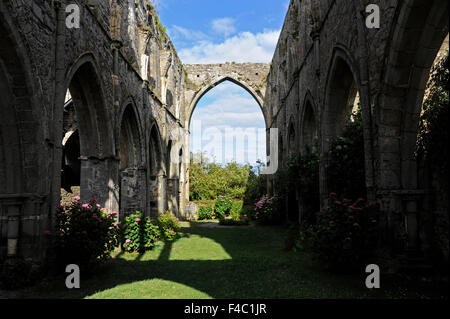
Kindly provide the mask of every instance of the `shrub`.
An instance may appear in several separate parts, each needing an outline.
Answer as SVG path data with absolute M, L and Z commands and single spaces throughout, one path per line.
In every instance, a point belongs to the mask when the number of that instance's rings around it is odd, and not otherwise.
M 212 162 L 203 154 L 193 154 L 191 158 L 190 173 L 190 200 L 196 200 L 215 199 L 220 195 L 224 196 L 229 195 L 234 198 L 238 198 L 242 199 L 246 193 L 249 177 L 252 167 L 248 165 L 240 165 L 234 162 L 229 163 L 224 167 L 216 163 Z
M 119 237 L 118 226 L 115 225 L 117 216 L 117 212 L 110 212 L 105 208 L 101 208 L 94 198 L 88 203 L 82 204 L 79 197 L 74 197 L 74 201 L 68 206 L 58 208 L 56 219 L 56 231 L 53 235 L 49 230 L 45 233 L 52 238 L 55 251 L 56 264 L 60 267 L 64 267 L 69 264 L 77 264 L 80 268 L 89 273 L 98 263 L 104 261 L 109 258 L 111 253 L 119 244 Z
M 365 157 L 364 148 L 363 121 L 361 108 L 359 106 L 358 111 L 352 114 L 353 121 L 348 122 L 341 135 L 332 140 L 329 152 L 329 158 L 327 167 L 328 183 L 329 189 L 338 190 L 342 193 L 351 198 L 367 197 L 365 174 Z M 351 175 L 343 172 L 348 172 L 348 168 L 351 168 Z
M 244 217 L 242 219 L 240 218 L 236 219 L 232 218 L 225 218 L 220 220 L 219 223 L 220 225 L 225 226 L 245 226 L 249 224 L 248 219 Z
M 179 219 L 169 212 L 164 213 L 166 214 L 160 215 L 157 219 L 157 223 L 159 227 L 161 236 L 164 240 L 168 241 L 172 241 L 179 237 L 179 233 L 180 227 Z
M 141 212 L 136 212 L 136 214 L 126 217 L 120 227 L 121 231 L 121 242 L 123 250 L 130 252 L 137 252 L 142 253 L 148 250 L 153 248 L 155 244 L 159 237 L 159 229 L 157 225 L 155 225 L 149 217 L 144 217 Z
M 249 174 L 248 179 L 246 186 L 246 191 L 244 196 L 244 200 L 245 204 L 249 204 L 251 205 L 257 200 L 263 196 L 267 193 L 267 176 L 262 174 L 257 175 L 252 169 Z M 258 170 L 260 170 L 263 165 L 259 164 Z
M 246 216 L 249 219 L 253 219 L 254 217 L 254 206 L 252 205 L 244 205 L 242 209 L 242 215 Z
M 219 197 L 216 201 L 214 211 L 215 209 L 215 214 L 217 218 L 222 219 L 229 215 L 230 211 L 232 207 L 232 202 L 229 196 L 220 196 Z
M 281 191 L 285 199 L 289 199 L 287 194 L 291 194 L 291 198 L 295 196 L 293 191 L 297 190 L 301 200 L 302 209 L 303 213 L 302 220 L 303 223 L 312 224 L 315 220 L 315 214 L 320 208 L 319 171 L 319 154 L 308 147 L 302 154 L 289 159 L 285 168 L 281 169 L 279 183 Z
M 258 223 L 267 225 L 272 224 L 277 224 L 280 220 L 280 216 L 276 198 L 274 197 L 270 197 L 264 196 L 262 199 L 255 203 L 254 212 L 254 218 Z
M 232 204 L 230 211 L 230 214 L 233 216 L 240 216 L 242 214 L 243 206 L 243 202 L 241 201 L 233 201 Z
M 333 194 L 327 209 L 317 214 L 317 224 L 309 226 L 300 233 L 300 238 L 297 245 L 300 249 L 312 252 L 317 259 L 324 265 L 329 268 L 341 271 L 352 270 L 363 265 L 373 254 L 378 242 L 378 232 L 377 207 L 376 203 L 366 203 L 363 199 L 359 199 L 352 204 L 353 201 L 346 199 L 339 202 Z
M 200 206 L 199 209 L 198 216 L 198 220 L 204 220 L 213 219 L 214 217 L 214 212 L 213 207 L 209 206 Z

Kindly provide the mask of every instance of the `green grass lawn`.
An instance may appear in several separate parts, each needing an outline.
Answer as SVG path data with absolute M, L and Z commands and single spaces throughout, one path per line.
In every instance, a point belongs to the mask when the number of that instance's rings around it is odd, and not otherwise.
M 188 299 L 225 298 L 236 299 L 245 298 L 254 299 L 277 298 L 399 298 L 434 297 L 418 286 L 405 287 L 404 283 L 393 281 L 382 281 L 382 289 L 373 292 L 365 288 L 365 275 L 363 269 L 360 275 L 352 276 L 334 275 L 320 270 L 305 256 L 299 253 L 285 251 L 283 238 L 286 231 L 283 227 L 258 227 L 213 228 L 205 227 L 205 223 L 183 223 L 182 237 L 174 243 L 161 243 L 153 250 L 141 255 L 115 252 L 114 258 L 103 265 L 95 277 L 85 278 L 81 275 L 81 289 L 69 290 L 65 288 L 65 277 L 43 283 L 37 287 L 15 293 L 14 297 L 65 298 L 115 298 Z

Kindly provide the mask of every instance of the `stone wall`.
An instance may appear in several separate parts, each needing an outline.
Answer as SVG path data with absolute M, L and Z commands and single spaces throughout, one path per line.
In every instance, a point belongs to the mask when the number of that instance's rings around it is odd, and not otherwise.
M 171 42 L 158 23 L 154 12 L 143 2 L 118 0 L 104 1 L 70 1 L 80 7 L 80 29 L 67 29 L 65 9 L 68 1 L 2 1 L 0 5 L 0 64 L 2 103 L 0 185 L 0 259 L 19 257 L 39 262 L 44 260 L 46 243 L 44 232 L 52 229 L 53 215 L 61 201 L 61 163 L 63 149 L 62 140 L 69 126 L 78 131 L 80 142 L 80 192 L 83 200 L 96 198 L 101 205 L 120 212 L 121 217 L 137 209 L 150 216 L 167 209 L 168 195 L 180 200 L 178 194 L 166 194 L 168 148 L 172 131 L 184 126 L 184 74 L 182 65 Z M 67 90 L 71 93 L 75 111 L 64 117 L 64 106 Z M 62 193 L 65 201 L 76 194 Z M 185 203 L 179 203 L 176 213 L 180 214 Z
M 297 154 L 317 135 L 321 160 L 321 205 L 325 205 L 328 194 L 326 164 L 329 139 L 342 130 L 342 117 L 359 95 L 364 121 L 366 180 L 368 198 L 379 201 L 384 239 L 395 251 L 416 250 L 426 244 L 418 235 L 422 230 L 424 191 L 418 181 L 414 154 L 418 120 L 430 68 L 448 32 L 448 2 L 444 0 L 377 1 L 381 15 L 380 29 L 368 29 L 365 24 L 367 0 L 292 0 L 271 65 L 246 63 L 242 64 L 183 65 L 153 10 L 143 0 L 73 0 L 80 7 L 80 29 L 66 28 L 66 0 L 39 0 L 21 1 L 5 0 L 0 2 L 0 157 L 0 259 L 17 256 L 37 262 L 44 260 L 47 245 L 44 232 L 52 227 L 54 213 L 61 200 L 61 166 L 63 150 L 62 140 L 68 126 L 78 129 L 80 145 L 80 193 L 84 201 L 94 197 L 104 206 L 121 212 L 122 216 L 138 208 L 153 216 L 169 208 L 180 217 L 185 216 L 184 209 L 189 192 L 189 123 L 198 100 L 213 87 L 227 80 L 245 88 L 261 106 L 268 128 L 279 128 L 279 153 L 269 155 L 278 157 L 282 167 L 288 157 Z M 67 89 L 71 93 L 74 110 L 71 118 L 63 115 Z M 273 176 L 269 176 L 271 191 L 279 192 Z M 181 156 L 186 161 L 180 166 L 174 164 Z
M 375 1 L 380 9 L 380 29 L 370 29 L 366 27 L 366 6 L 374 1 L 338 1 L 291 0 L 287 14 L 268 77 L 264 106 L 269 114 L 269 128 L 278 128 L 280 132 L 279 141 L 281 168 L 286 164 L 286 159 L 302 150 L 312 134 L 317 134 L 319 139 L 321 190 L 321 206 L 326 205 L 329 192 L 328 188 L 326 166 L 329 142 L 332 137 L 338 135 L 343 125 L 341 118 L 345 115 L 357 90 L 363 112 L 367 197 L 380 203 L 382 227 L 385 241 L 394 251 L 401 252 L 416 250 L 432 243 L 420 241 L 418 237 L 421 227 L 418 216 L 426 214 L 426 209 L 421 210 L 424 199 L 424 190 L 417 182 L 417 173 L 414 155 L 419 115 L 430 68 L 448 32 L 448 3 L 444 1 Z M 277 193 L 276 177 L 271 175 L 269 185 Z M 313 126 L 306 115 L 313 113 Z

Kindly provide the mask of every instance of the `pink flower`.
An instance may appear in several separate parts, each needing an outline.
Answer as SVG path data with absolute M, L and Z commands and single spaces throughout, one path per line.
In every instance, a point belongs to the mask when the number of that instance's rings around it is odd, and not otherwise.
M 352 225 L 355 227 L 359 227 L 359 225 L 360 224 L 356 223 Z
M 126 243 L 131 243 L 131 241 L 132 240 L 128 239 L 127 238 Z
M 110 213 L 112 214 L 110 215 L 118 215 L 118 212 L 114 211 Z
M 80 196 L 76 196 L 72 198 L 75 200 L 80 200 L 81 199 Z
M 140 218 L 136 218 L 135 222 L 136 221 L 137 222 L 141 222 L 141 219 Z
M 91 208 L 89 204 L 84 204 L 83 203 L 82 208 L 89 210 Z

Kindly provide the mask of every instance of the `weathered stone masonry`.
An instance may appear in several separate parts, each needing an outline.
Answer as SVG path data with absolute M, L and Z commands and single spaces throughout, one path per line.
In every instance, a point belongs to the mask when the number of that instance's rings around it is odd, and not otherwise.
M 368 197 L 380 202 L 384 235 L 389 245 L 399 251 L 423 249 L 433 244 L 433 232 L 422 223 L 434 211 L 425 204 L 429 192 L 421 186 L 414 155 L 419 115 L 430 68 L 448 33 L 448 2 L 444 0 L 373 1 L 365 0 L 292 0 L 271 65 L 226 63 L 211 65 L 183 65 L 155 14 L 143 1 L 125 0 L 96 1 L 92 0 L 3 0 L 0 6 L 0 263 L 8 257 L 19 257 L 38 262 L 44 261 L 46 248 L 44 232 L 52 227 L 52 217 L 61 197 L 61 178 L 79 184 L 84 201 L 94 197 L 104 206 L 120 212 L 121 216 L 138 209 L 152 216 L 169 209 L 182 218 L 187 218 L 184 207 L 189 195 L 189 127 L 192 114 L 200 98 L 216 85 L 228 80 L 246 89 L 261 106 L 268 129 L 279 128 L 279 154 L 268 154 L 278 157 L 282 166 L 285 159 L 303 150 L 317 138 L 322 164 L 320 169 L 322 206 L 329 193 L 325 163 L 329 139 L 341 131 L 346 113 L 359 95 L 363 109 Z M 377 2 L 381 13 L 381 29 L 367 29 L 365 25 L 365 6 Z M 67 4 L 78 4 L 81 11 L 80 29 L 68 29 L 65 24 Z M 71 145 L 79 145 L 79 155 L 69 154 L 63 139 Z M 446 241 L 438 247 L 448 260 L 448 232 Z M 278 193 L 274 176 L 269 176 L 270 192 Z M 71 100 L 65 99 L 69 89 Z M 173 160 L 185 158 L 181 164 Z
M 184 205 L 176 187 L 172 193 L 167 188 L 167 183 L 178 184 L 179 172 L 169 174 L 167 165 L 170 161 L 169 143 L 177 144 L 177 140 L 170 141 L 170 132 L 184 125 L 184 71 L 173 45 L 164 32 L 153 13 L 149 12 L 143 1 L 52 1 L 36 0 L 32 1 L 1 1 L 0 6 L 0 71 L 1 79 L 0 186 L 0 260 L 17 256 L 39 262 L 45 257 L 45 230 L 52 228 L 52 216 L 60 201 L 62 145 L 63 137 L 69 139 L 75 132 L 79 136 L 80 154 L 79 158 L 81 195 L 84 201 L 94 197 L 103 205 L 124 215 L 137 209 L 153 216 L 168 209 L 169 199 L 173 202 L 172 211 L 181 217 Z M 66 27 L 66 5 L 79 4 L 81 19 L 80 29 Z M 69 89 L 73 106 L 64 112 L 65 98 Z
M 265 98 L 265 107 L 269 112 L 269 128 L 278 128 L 280 132 L 279 144 L 282 160 L 304 150 L 305 146 L 312 143 L 312 137 L 317 136 L 321 160 L 320 175 L 322 207 L 331 191 L 327 186 L 326 157 L 330 138 L 339 134 L 343 127 L 345 118 L 359 93 L 363 114 L 365 146 L 366 185 L 369 198 L 380 202 L 382 226 L 387 242 L 395 251 L 416 250 L 425 250 L 436 244 L 433 240 L 433 225 L 425 225 L 423 221 L 433 214 L 433 207 L 425 205 L 429 190 L 420 185 L 417 173 L 417 164 L 414 156 L 418 127 L 424 92 L 429 76 L 429 71 L 438 52 L 443 45 L 448 48 L 448 2 L 419 0 L 399 1 L 354 1 L 332 0 L 325 1 L 293 0 L 290 5 L 272 63 Z M 381 29 L 368 29 L 365 24 L 366 6 L 371 3 L 379 5 L 381 16 Z M 448 262 L 448 228 L 445 235 L 446 243 L 437 248 Z M 269 184 L 277 191 L 274 176 Z M 448 203 L 446 220 L 448 226 Z M 435 223 L 446 222 L 438 219 Z

